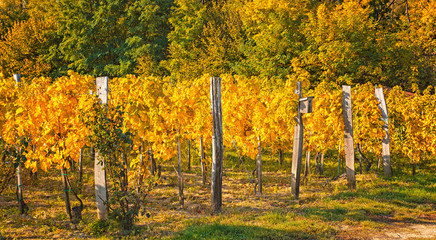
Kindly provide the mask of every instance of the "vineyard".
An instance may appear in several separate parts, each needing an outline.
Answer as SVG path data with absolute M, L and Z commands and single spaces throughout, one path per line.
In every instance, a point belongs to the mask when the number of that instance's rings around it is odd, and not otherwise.
M 436 0 L 266 0 L 0 0 L 0 240 L 19 239 L 436 239 L 436 88 Z
M 143 219 L 156 207 L 151 199 L 171 179 L 170 175 L 176 174 L 178 190 L 178 209 L 189 209 L 194 195 L 192 191 L 184 192 L 184 184 L 191 186 L 195 175 L 191 167 L 197 155 L 201 173 L 197 191 L 205 193 L 209 182 L 213 185 L 214 169 L 214 149 L 212 145 L 214 120 L 211 114 L 211 78 L 207 76 L 190 81 L 178 82 L 169 78 L 128 76 L 124 78 L 110 78 L 108 84 L 107 99 L 102 99 L 101 88 L 96 87 L 96 79 L 70 71 L 68 76 L 52 79 L 43 77 L 22 80 L 0 76 L 1 177 L 0 192 L 18 192 L 16 200 L 20 213 L 32 215 L 32 199 L 28 198 L 28 188 L 34 189 L 41 176 L 57 176 L 57 181 L 62 180 L 62 188 L 52 190 L 61 192 L 68 220 L 76 229 L 80 221 L 91 221 L 82 218 L 83 207 L 95 209 L 95 201 L 103 200 L 97 212 L 98 218 L 115 220 L 120 229 L 131 230 L 138 218 Z M 302 148 L 307 156 L 299 205 L 312 198 L 322 197 L 325 193 L 307 195 L 311 185 L 322 184 L 340 189 L 338 194 L 356 194 L 368 188 L 367 178 L 371 176 L 372 181 L 380 181 L 373 175 L 385 164 L 382 143 L 389 133 L 391 172 L 383 172 L 388 177 L 397 177 L 412 168 L 410 175 L 431 175 L 436 153 L 436 99 L 431 86 L 421 93 L 416 86 L 411 94 L 398 87 L 383 89 L 389 116 L 384 116 L 374 90 L 378 87 L 369 83 L 351 87 L 352 113 L 352 134 L 357 157 L 356 172 L 367 173 L 357 177 L 357 190 L 345 190 L 346 183 L 340 182 L 344 169 L 346 150 L 344 135 L 343 91 L 340 85 L 324 82 L 314 87 L 304 81 L 300 93 L 313 97 L 312 111 L 301 115 L 304 128 Z M 293 197 L 288 190 L 273 186 L 271 182 L 290 183 L 288 157 L 295 151 L 294 134 L 300 97 L 294 93 L 297 82 L 289 80 L 281 87 L 266 86 L 263 79 L 228 75 L 222 77 L 221 89 L 222 119 L 222 140 L 224 148 L 224 169 L 221 174 L 235 174 L 246 182 L 240 186 L 245 192 L 233 191 L 257 199 L 271 199 L 272 194 L 279 194 L 286 204 L 297 208 L 292 201 L 298 201 L 298 195 Z M 102 169 L 104 176 L 103 189 L 108 192 L 101 198 L 83 190 L 85 185 L 94 182 L 97 188 L 97 169 Z M 201 205 L 194 209 L 204 215 L 209 213 L 210 201 L 203 193 Z M 420 201 L 430 204 L 426 211 L 434 217 L 434 196 L 427 200 L 425 194 Z M 97 215 L 85 209 L 84 216 L 96 219 Z M 23 185 L 24 174 L 30 174 L 32 180 Z M 228 183 L 224 180 L 221 187 L 228 196 Z M 80 202 L 80 206 L 70 207 L 74 198 Z M 310 169 L 315 172 L 320 178 L 311 178 Z M 8 231 L 5 237 L 20 237 Z M 278 164 L 274 164 L 269 158 L 278 157 Z M 262 181 L 262 164 L 266 164 L 264 176 Z M 332 229 L 326 231 L 317 229 L 327 236 Z M 187 165 L 187 171 L 182 171 L 182 165 Z M 95 174 L 91 166 L 95 162 Z

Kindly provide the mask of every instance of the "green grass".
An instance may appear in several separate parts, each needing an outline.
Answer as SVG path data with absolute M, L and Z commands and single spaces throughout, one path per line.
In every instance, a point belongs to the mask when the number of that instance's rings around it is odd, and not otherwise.
M 281 229 L 274 229 L 256 226 L 246 225 L 220 224 L 216 223 L 215 224 L 203 225 L 198 225 L 190 226 L 186 229 L 182 231 L 175 233 L 174 239 L 246 239 L 313 239 L 317 237 L 323 236 L 316 233 L 310 234 L 303 231 L 296 226 L 294 229 L 289 229 L 285 230 Z

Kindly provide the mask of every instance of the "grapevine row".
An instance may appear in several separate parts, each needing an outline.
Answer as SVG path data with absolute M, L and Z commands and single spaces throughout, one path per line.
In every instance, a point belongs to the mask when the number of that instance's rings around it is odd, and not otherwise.
M 68 157 L 77 161 L 79 151 L 83 146 L 92 144 L 88 141 L 89 128 L 84 124 L 84 116 L 88 116 L 96 106 L 97 98 L 89 94 L 90 90 L 95 92 L 94 78 L 80 75 L 71 72 L 69 76 L 60 78 L 54 81 L 44 78 L 36 78 L 17 86 L 13 80 L 1 77 L 1 112 L 0 121 L 2 140 L 8 145 L 19 145 L 27 159 L 24 165 L 36 172 L 38 166 L 45 171 L 52 165 L 59 167 L 68 166 Z M 211 120 L 208 91 L 210 78 L 204 77 L 188 83 L 171 83 L 169 79 L 128 76 L 111 80 L 109 106 L 122 106 L 122 121 L 123 131 L 132 133 L 134 149 L 138 150 L 141 145 L 145 143 L 145 149 L 152 148 L 156 157 L 165 161 L 177 155 L 176 138 L 195 140 L 203 137 L 207 143 L 211 137 Z M 269 146 L 275 152 L 279 149 L 287 151 L 292 144 L 294 119 L 297 98 L 291 89 L 276 88 L 272 89 L 261 88 L 260 79 L 232 76 L 224 76 L 223 81 L 223 107 L 225 146 L 232 148 L 235 143 L 241 154 L 254 158 L 257 153 L 257 137 L 261 138 L 264 146 Z M 436 154 L 434 96 L 429 88 L 421 94 L 417 89 L 411 97 L 397 86 L 387 94 L 387 103 L 389 111 L 392 150 L 410 158 L 417 162 L 427 153 Z M 340 87 L 330 83 L 323 83 L 308 92 L 314 97 L 313 113 L 304 115 L 305 129 L 306 145 L 309 150 L 324 151 L 331 149 L 339 149 L 342 144 L 343 127 Z M 374 95 L 374 87 L 370 84 L 353 86 L 353 114 L 355 143 L 363 145 L 365 150 L 381 156 L 381 140 L 384 135 L 382 128 L 383 120 Z

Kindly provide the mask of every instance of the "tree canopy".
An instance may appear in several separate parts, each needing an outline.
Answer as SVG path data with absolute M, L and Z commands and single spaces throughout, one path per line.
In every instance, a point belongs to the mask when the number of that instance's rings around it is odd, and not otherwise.
M 399 85 L 409 89 L 415 82 L 422 89 L 429 85 L 434 85 L 436 80 L 436 53 L 436 0 L 363 0 L 328 1 L 242 0 L 216 1 L 184 0 L 92 0 L 26 1 L 9 0 L 0 2 L 0 71 L 7 76 L 19 72 L 25 77 L 46 76 L 56 77 L 65 74 L 70 69 L 82 74 L 116 76 L 131 74 L 154 76 L 169 76 L 176 81 L 188 81 L 206 74 L 217 76 L 227 74 L 261 78 L 266 86 L 283 86 L 288 79 L 309 80 L 312 86 L 324 81 L 340 84 L 360 84 L 368 82 L 390 86 Z

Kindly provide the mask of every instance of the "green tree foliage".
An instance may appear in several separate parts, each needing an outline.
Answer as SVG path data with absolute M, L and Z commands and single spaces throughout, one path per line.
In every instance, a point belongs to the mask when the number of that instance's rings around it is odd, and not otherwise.
M 381 73 L 380 63 L 382 58 L 379 48 L 377 27 L 377 23 L 370 16 L 371 10 L 360 3 L 356 1 L 347 1 L 343 3 L 330 7 L 326 4 L 322 4 L 313 12 L 309 14 L 309 20 L 303 25 L 303 31 L 307 42 L 307 46 L 301 56 L 304 67 L 311 75 L 311 83 L 316 83 L 320 81 L 336 82 L 339 84 L 349 84 L 364 83 L 369 81 L 376 82 Z
M 204 48 L 204 44 L 201 40 L 203 37 L 203 30 L 206 23 L 206 16 L 207 10 L 206 6 L 201 4 L 198 0 L 176 0 L 173 13 L 169 20 L 170 23 L 173 29 L 168 36 L 169 44 L 170 59 L 163 64 L 171 73 L 172 77 L 177 79 L 192 78 L 197 77 L 203 74 L 202 52 Z
M 434 72 L 434 32 L 432 12 L 433 1 L 408 0 L 407 12 L 405 3 L 401 1 L 373 0 L 359 1 L 351 0 L 340 2 L 289 1 L 279 0 L 257 1 L 236 0 L 216 3 L 203 3 L 193 0 L 178 0 L 170 21 L 174 30 L 169 34 L 170 48 L 170 58 L 165 65 L 175 79 L 188 79 L 205 74 L 218 75 L 228 73 L 250 76 L 260 76 L 264 81 L 263 85 L 282 85 L 287 79 L 303 81 L 309 79 L 313 86 L 324 80 L 341 84 L 353 84 L 370 82 L 389 86 L 400 85 L 409 89 L 412 83 L 418 83 L 422 88 L 435 83 Z M 411 26 L 407 27 L 407 15 L 411 20 Z
M 15 73 L 20 73 L 26 77 L 31 77 L 46 75 L 52 75 L 55 61 L 49 58 L 51 49 L 58 44 L 57 38 L 55 34 L 57 25 L 53 17 L 55 13 L 53 7 L 53 1 L 47 0 L 40 0 L 14 1 L 10 0 L 0 2 L 0 17 L 1 21 L 0 30 L 2 34 L 0 38 L 0 72 L 3 72 L 7 77 Z M 56 63 L 61 64 L 61 62 L 56 61 Z
M 401 23 L 403 27 L 396 33 L 397 45 L 409 53 L 405 58 L 409 63 L 407 66 L 407 78 L 403 80 L 408 83 L 407 87 L 414 83 L 418 84 L 421 89 L 425 89 L 429 85 L 435 85 L 436 81 L 436 27 L 436 0 L 418 0 L 414 1 L 409 1 L 408 7 L 409 17 L 406 15 L 401 16 Z
M 120 229 L 129 230 L 133 228 L 136 217 L 140 214 L 140 209 L 144 215 L 144 201 L 152 185 L 151 183 L 138 186 L 136 190 L 134 185 L 129 183 L 129 176 L 134 175 L 134 170 L 129 168 L 131 161 L 129 157 L 131 152 L 130 146 L 133 144 L 132 140 L 133 136 L 131 132 L 125 131 L 123 129 L 125 118 L 123 118 L 124 108 L 119 105 L 102 105 L 96 102 L 90 111 L 88 111 L 81 116 L 82 120 L 90 130 L 89 140 L 99 152 L 102 158 L 98 161 L 104 161 L 105 170 L 111 182 L 111 186 L 108 200 L 109 212 L 109 218 L 115 220 L 119 225 Z
M 65 75 L 69 68 L 83 74 L 117 76 L 135 73 L 141 75 L 170 75 L 172 79 L 188 81 L 205 74 L 214 75 L 233 74 L 259 77 L 262 81 L 261 86 L 284 86 L 286 81 L 309 80 L 312 86 L 322 81 L 351 84 L 370 82 L 390 86 L 400 85 L 407 90 L 415 83 L 422 89 L 436 83 L 435 26 L 436 0 L 348 0 L 342 1 L 232 0 L 225 1 L 197 0 L 61 0 L 57 1 L 43 0 L 7 0 L 0 2 L 0 70 L 8 75 L 19 71 L 25 76 L 49 75 L 54 76 Z
M 171 5 L 171 0 L 142 0 L 138 1 L 130 0 L 81 1 L 65 0 L 59 0 L 57 8 L 59 12 L 58 19 L 58 33 L 62 40 L 58 47 L 57 52 L 67 64 L 64 69 L 73 69 L 81 73 L 86 73 L 94 75 L 122 76 L 132 72 L 138 64 L 138 59 L 142 56 L 150 56 L 153 62 L 160 62 L 165 56 L 165 51 L 167 44 L 166 36 L 169 30 L 167 19 Z
M 304 48 L 305 44 L 305 40 L 303 35 L 300 30 L 301 25 L 307 17 L 306 16 L 311 7 L 308 1 L 298 1 L 270 0 L 266 1 L 254 0 L 241 5 L 240 14 L 247 40 L 241 50 L 245 57 L 243 61 L 239 63 L 238 74 L 247 75 L 255 75 L 264 78 L 270 79 L 275 83 L 284 83 L 288 75 L 296 73 L 298 70 L 293 68 L 293 59 L 297 57 Z
M 22 21 L 28 19 L 28 14 L 25 10 L 26 5 L 23 0 L 3 0 L 1 1 L 0 2 L 0 39 L 4 37 L 4 36 L 8 30 L 8 29 L 12 28 L 14 23 Z
M 15 73 L 20 73 L 24 76 L 32 78 L 33 77 L 45 75 L 49 75 L 52 66 L 44 59 L 44 55 L 48 54 L 49 49 L 53 41 L 53 33 L 55 29 L 54 22 L 49 20 L 41 20 L 34 18 L 28 20 L 19 22 L 15 22 L 0 42 L 0 72 L 3 72 L 6 76 L 10 76 Z

